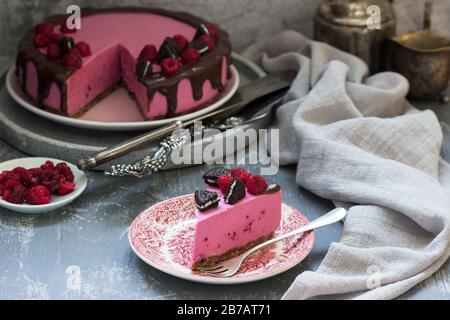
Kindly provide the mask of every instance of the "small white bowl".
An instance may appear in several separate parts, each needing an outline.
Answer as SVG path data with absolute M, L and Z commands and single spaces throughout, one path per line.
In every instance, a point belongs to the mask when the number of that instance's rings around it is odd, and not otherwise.
M 74 165 L 66 161 L 49 158 L 29 157 L 31 158 L 20 158 L 0 163 L 0 172 L 7 170 L 12 170 L 17 167 L 31 168 L 38 167 L 48 160 L 52 161 L 55 165 L 60 162 L 65 162 L 71 169 L 74 175 L 75 190 L 71 193 L 64 196 L 60 196 L 52 195 L 52 199 L 51 203 L 43 205 L 14 204 L 3 200 L 0 197 L 0 206 L 16 212 L 29 214 L 49 212 L 56 210 L 70 203 L 80 196 L 87 186 L 87 176 Z

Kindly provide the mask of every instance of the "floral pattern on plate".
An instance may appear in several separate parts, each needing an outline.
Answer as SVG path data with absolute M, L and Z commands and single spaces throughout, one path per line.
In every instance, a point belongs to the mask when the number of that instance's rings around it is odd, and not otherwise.
M 199 272 L 193 272 L 190 268 L 192 262 L 191 255 L 196 222 L 194 196 L 191 194 L 168 199 L 153 206 L 141 213 L 133 222 L 129 231 L 129 239 L 131 247 L 140 258 L 150 265 L 164 272 L 184 279 L 206 283 L 231 284 L 255 281 L 267 278 L 288 270 L 302 261 L 312 249 L 314 241 L 314 232 L 312 231 L 286 239 L 258 251 L 246 259 L 237 274 L 229 278 L 218 278 L 205 275 Z M 307 218 L 297 210 L 285 204 L 282 204 L 282 216 L 280 225 L 275 232 L 276 236 L 292 231 L 309 222 Z

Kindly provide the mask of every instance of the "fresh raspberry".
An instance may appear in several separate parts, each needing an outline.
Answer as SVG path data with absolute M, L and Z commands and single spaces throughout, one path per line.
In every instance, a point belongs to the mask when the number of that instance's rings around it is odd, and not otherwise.
M 9 198 L 10 198 L 12 194 L 12 190 L 8 189 L 4 189 L 6 190 L 1 190 L 0 193 L 1 199 L 5 200 L 5 201 L 9 202 Z
M 60 26 L 60 31 L 65 34 L 72 33 L 74 33 L 78 30 L 74 28 L 75 29 L 69 29 L 69 27 L 67 25 L 67 20 L 66 20 L 62 22 Z
M 49 37 L 43 34 L 38 33 L 34 35 L 33 40 L 34 45 L 38 48 L 40 48 L 44 47 L 48 44 L 49 38 Z
M 42 180 L 39 182 L 51 192 L 49 193 L 55 193 L 58 189 L 61 183 L 59 176 L 53 176 L 52 178 Z
M 90 55 L 91 55 L 91 50 L 89 44 L 83 41 L 81 41 L 76 44 L 76 47 L 80 53 L 82 57 L 86 57 Z
M 66 183 L 64 182 L 68 181 L 64 175 L 63 174 L 59 174 L 57 177 L 57 179 L 58 179 L 60 183 Z M 71 180 L 70 182 L 72 182 Z
M 218 34 L 218 30 L 216 25 L 210 23 L 206 25 L 209 31 L 211 36 L 215 38 L 216 38 Z
M 181 59 L 184 65 L 185 64 L 192 64 L 198 62 L 200 59 L 200 54 L 198 50 L 194 48 L 186 48 L 181 54 Z
M 246 185 L 247 183 L 247 182 L 250 178 L 251 180 L 252 174 L 248 173 L 247 174 L 243 174 L 240 178 Z
M 59 44 L 58 44 L 54 42 L 50 42 L 48 45 L 47 51 L 47 55 L 50 59 L 54 60 L 58 60 L 61 56 L 61 52 Z
M 10 174 L 10 179 L 12 179 L 16 180 L 21 183 L 23 182 L 23 176 L 27 174 L 27 169 L 26 169 L 22 167 L 17 167 L 13 169 Z
M 47 167 L 45 169 L 41 169 L 39 173 L 39 183 L 44 186 L 52 193 L 59 187 L 60 182 L 58 179 L 58 174 L 55 168 Z
M 39 175 L 39 179 L 42 181 L 46 180 L 50 180 L 54 178 L 55 174 L 55 172 L 54 168 L 50 168 L 46 167 L 48 168 L 40 168 Z
M 38 177 L 32 175 L 31 171 L 28 170 L 20 174 L 21 182 L 25 187 L 30 187 L 34 186 L 38 184 Z
M 69 166 L 65 163 L 61 162 L 62 163 L 58 163 L 55 168 L 57 172 L 59 175 L 63 175 L 66 180 L 72 182 L 74 181 L 74 175 L 72 171 Z
M 258 175 L 253 175 L 245 182 L 248 192 L 250 193 L 256 195 L 264 193 L 266 191 L 268 186 L 267 183 L 263 177 Z
M 14 187 L 11 191 L 10 189 L 11 193 L 8 197 L 6 201 L 7 201 L 14 204 L 22 204 L 24 203 L 26 198 L 27 190 L 24 186 L 20 185 L 16 187 Z
M 7 181 L 9 176 L 9 171 L 4 171 L 0 173 L 0 183 L 3 183 Z
M 77 69 L 81 68 L 82 64 L 82 58 L 77 48 L 73 48 L 67 53 L 66 53 L 62 59 L 61 63 L 65 66 Z
M 58 189 L 55 192 L 56 195 L 60 195 L 60 196 L 69 194 L 70 193 L 75 189 L 75 184 L 71 182 L 66 181 L 66 182 L 60 184 Z
M 28 172 L 26 168 L 22 167 L 17 167 L 13 169 L 12 172 L 15 175 L 21 176 L 20 175 Z
M 171 76 L 175 74 L 179 69 L 180 65 L 178 61 L 176 59 L 172 58 L 166 58 L 162 60 L 160 64 L 162 69 L 162 72 L 167 76 Z
M 10 179 L 3 184 L 3 188 L 6 189 L 12 190 L 13 188 L 21 186 L 21 182 L 18 180 L 14 179 Z
M 197 38 L 197 41 L 204 42 L 207 44 L 209 50 L 213 49 L 215 45 L 215 41 L 210 35 L 204 34 Z
M 47 169 L 53 169 L 55 165 L 54 164 L 52 161 L 48 160 L 45 163 L 40 166 L 40 169 L 44 170 Z
M 144 60 L 149 61 L 153 63 L 156 63 L 158 60 L 158 52 L 157 48 L 153 45 L 146 45 L 141 51 L 138 57 L 138 59 L 139 61 Z
M 189 41 L 188 40 L 185 36 L 179 34 L 174 36 L 173 35 L 173 39 L 177 42 L 178 46 L 182 49 L 185 49 L 188 45 Z
M 65 36 L 63 34 L 59 33 L 56 33 L 52 34 L 49 38 L 49 42 L 58 44 L 58 46 L 60 42 Z
M 29 189 L 27 193 L 26 194 L 26 200 L 28 204 L 36 205 L 40 205 L 47 204 L 51 202 L 51 196 L 49 191 L 45 186 L 41 185 L 37 185 Z
M 243 169 L 238 167 L 236 167 L 231 170 L 231 174 L 234 178 L 238 178 L 242 180 L 245 184 L 247 184 L 247 180 L 250 179 L 251 175 L 250 173 Z
M 231 169 L 231 176 L 235 178 L 239 178 L 243 175 L 248 173 L 247 171 L 239 167 L 235 167 Z
M 42 34 L 48 37 L 49 37 L 54 33 L 54 29 L 53 26 L 47 23 L 40 23 L 35 26 L 35 33 L 40 34 Z
M 219 177 L 218 178 L 217 182 L 219 187 L 224 194 L 227 192 L 229 186 L 234 179 L 232 176 L 228 176 L 224 175 Z
M 28 170 L 31 174 L 32 176 L 37 177 L 38 177 L 41 172 L 41 168 L 32 168 Z

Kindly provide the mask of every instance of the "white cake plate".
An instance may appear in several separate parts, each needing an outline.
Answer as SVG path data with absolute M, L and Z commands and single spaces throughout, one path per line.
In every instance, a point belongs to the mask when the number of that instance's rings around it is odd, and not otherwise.
M 52 199 L 51 203 L 42 205 L 15 204 L 7 202 L 1 199 L 0 200 L 0 206 L 16 212 L 27 214 L 44 213 L 54 211 L 70 203 L 79 197 L 87 187 L 87 178 L 84 172 L 80 171 L 75 165 L 66 162 L 72 171 L 74 175 L 75 190 L 69 194 L 61 196 L 52 195 Z M 12 170 L 17 167 L 32 168 L 38 167 L 48 160 L 52 161 L 55 164 L 65 161 L 51 158 L 43 158 L 33 157 L 31 158 L 23 158 L 15 159 L 0 163 L 0 172 L 7 170 Z
M 231 65 L 231 77 L 226 86 L 219 99 L 208 106 L 197 111 L 180 116 L 157 120 L 153 120 L 149 121 L 144 119 L 138 109 L 135 102 L 130 98 L 124 89 L 120 89 L 116 90 L 100 101 L 93 107 L 79 118 L 72 118 L 49 112 L 38 107 L 33 104 L 22 89 L 15 73 L 15 67 L 14 65 L 9 69 L 6 79 L 6 87 L 11 97 L 21 106 L 33 113 L 52 121 L 66 125 L 80 128 L 96 130 L 117 131 L 123 131 L 140 130 L 156 128 L 172 122 L 176 120 L 186 121 L 215 110 L 228 101 L 235 93 L 239 86 L 240 79 L 239 74 L 235 67 Z

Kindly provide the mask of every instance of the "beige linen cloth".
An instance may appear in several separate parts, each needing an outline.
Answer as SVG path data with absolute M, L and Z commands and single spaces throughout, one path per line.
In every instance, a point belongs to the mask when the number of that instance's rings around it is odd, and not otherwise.
M 274 127 L 280 129 L 280 165 L 298 163 L 296 178 L 298 184 L 320 196 L 349 209 L 340 241 L 333 244 L 316 272 L 306 271 L 299 275 L 284 295 L 284 299 L 328 298 L 333 299 L 392 299 L 405 292 L 437 271 L 450 255 L 450 165 L 439 157 L 443 136 L 441 127 L 434 113 L 430 111 L 419 112 L 404 99 L 408 89 L 408 81 L 399 74 L 388 72 L 367 76 L 367 67 L 362 60 L 322 43 L 311 41 L 295 31 L 287 31 L 252 45 L 243 54 L 261 64 L 269 72 L 280 70 L 299 70 L 283 106 L 277 110 Z

